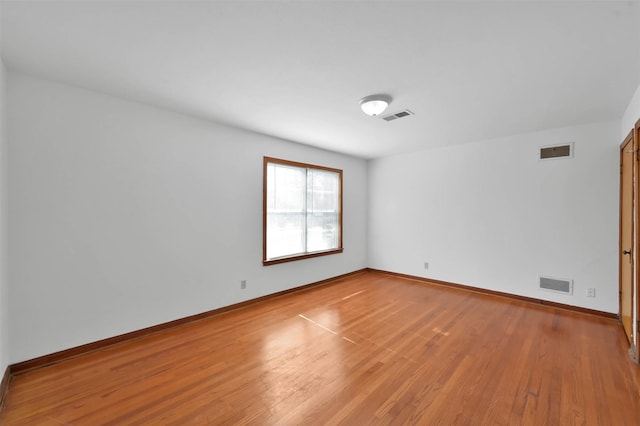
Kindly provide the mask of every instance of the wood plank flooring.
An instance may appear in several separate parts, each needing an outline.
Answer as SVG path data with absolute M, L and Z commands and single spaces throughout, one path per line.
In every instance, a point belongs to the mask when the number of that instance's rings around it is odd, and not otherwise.
M 247 425 L 405 424 L 444 425 L 640 425 L 640 395 L 636 380 L 639 367 L 629 361 L 625 336 L 620 324 L 614 320 L 398 278 L 375 272 L 365 272 L 334 283 L 250 306 L 13 377 L 0 423 L 4 425 L 194 424 Z

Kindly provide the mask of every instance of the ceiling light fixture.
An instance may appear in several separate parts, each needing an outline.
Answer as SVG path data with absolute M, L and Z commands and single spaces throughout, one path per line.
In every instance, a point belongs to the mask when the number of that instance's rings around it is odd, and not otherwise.
M 365 97 L 360 100 L 360 105 L 364 113 L 370 116 L 376 116 L 384 112 L 387 107 L 391 101 L 391 97 L 387 95 L 372 95 Z

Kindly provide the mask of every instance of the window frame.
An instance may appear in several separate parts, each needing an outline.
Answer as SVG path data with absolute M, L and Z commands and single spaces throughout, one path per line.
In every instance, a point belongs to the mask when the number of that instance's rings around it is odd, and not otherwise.
M 265 266 L 311 258 L 335 254 L 343 252 L 343 170 L 339 169 L 299 162 L 264 156 L 263 161 L 263 260 L 263 265 Z M 300 168 L 327 171 L 337 173 L 339 177 L 339 198 L 338 225 L 339 223 L 338 247 L 326 250 L 311 252 L 307 252 L 279 257 L 267 260 L 267 185 L 268 164 L 277 164 Z

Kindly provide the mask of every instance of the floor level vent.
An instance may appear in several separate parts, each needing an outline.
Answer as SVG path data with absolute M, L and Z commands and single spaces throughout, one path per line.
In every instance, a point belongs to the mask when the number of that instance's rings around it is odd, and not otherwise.
M 573 295 L 573 281 L 571 280 L 560 279 L 540 276 L 539 279 L 539 288 L 542 290 L 551 291 L 569 295 Z

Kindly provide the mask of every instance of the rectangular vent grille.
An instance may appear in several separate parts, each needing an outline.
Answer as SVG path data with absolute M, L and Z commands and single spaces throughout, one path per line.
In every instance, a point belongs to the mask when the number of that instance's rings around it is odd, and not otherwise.
M 539 277 L 539 289 L 550 291 L 571 295 L 573 294 L 573 284 L 572 280 L 557 279 L 548 277 Z
M 409 116 L 415 114 L 411 111 L 409 110 L 405 110 L 400 112 L 392 114 L 387 115 L 382 117 L 381 118 L 386 121 L 392 121 L 401 118 Z
M 568 157 L 572 157 L 573 153 L 572 147 L 571 143 L 566 145 L 562 145 L 545 147 L 540 147 L 540 159 L 548 159 Z

